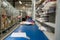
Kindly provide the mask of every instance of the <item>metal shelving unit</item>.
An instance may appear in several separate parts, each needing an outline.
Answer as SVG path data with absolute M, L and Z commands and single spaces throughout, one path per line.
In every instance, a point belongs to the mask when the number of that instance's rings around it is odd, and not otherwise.
M 9 32 L 12 27 L 14 27 L 14 24 L 15 26 L 18 22 L 18 20 L 19 10 L 16 10 L 10 3 L 5 0 L 6 1 L 2 0 L 3 1 L 0 0 L 0 38 L 4 36 L 5 34 Z M 3 5 L 2 6 L 2 4 L 3 4 Z M 14 11 L 13 12 L 13 10 L 14 10 Z
M 43 25 L 41 26 L 45 26 L 50 30 L 52 29 L 52 32 L 55 32 L 55 25 L 54 27 L 55 23 L 56 11 L 56 0 L 53 0 L 49 1 L 45 1 L 37 8 L 36 12 L 39 12 L 36 14 L 41 15 L 36 19 L 40 19 L 38 21 Z M 52 21 L 52 19 L 53 19 L 53 20 Z M 49 29 L 49 28 L 50 28 L 51 29 Z

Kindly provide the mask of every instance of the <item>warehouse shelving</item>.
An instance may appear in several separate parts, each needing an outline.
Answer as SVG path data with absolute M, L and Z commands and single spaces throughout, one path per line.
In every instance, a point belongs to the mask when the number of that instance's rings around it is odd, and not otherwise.
M 1 1 L 1 4 L 2 2 L 0 9 L 1 7 L 0 18 L 1 23 L 0 26 L 1 24 L 0 29 L 0 37 L 4 36 L 4 33 L 5 35 L 8 31 L 9 33 L 9 31 L 13 26 L 14 28 L 14 24 L 15 26 L 18 22 L 19 10 L 15 9 L 9 2 L 5 1 Z M 3 4 L 3 5 L 2 6 L 2 4 Z M 14 10 L 14 11 L 13 12 L 13 10 Z
M 4 33 L 8 31 L 12 28 L 12 26 L 14 26 L 18 21 L 17 21 L 18 20 L 16 16 L 15 18 L 12 18 L 12 16 L 10 16 L 10 20 L 9 17 L 7 15 L 4 15 L 6 13 L 4 9 L 1 9 L 4 10 L 4 13 L 2 13 L 3 16 L 1 16 L 1 29 L 0 29 L 1 30 L 0 33 Z M 5 16 L 7 17 L 5 18 Z M 2 11 L 3 12 L 3 11 Z M 6 24 L 5 24 L 6 23 Z
M 55 23 L 56 9 L 56 0 L 52 1 L 45 1 L 41 4 L 40 5 L 37 9 L 36 11 L 38 15 L 41 15 L 37 18 L 36 16 L 36 20 L 42 24 L 43 26 L 47 25 L 45 26 L 51 29 L 50 30 L 53 32 L 56 32 L 54 31 L 55 29 L 55 25 L 54 27 Z M 52 21 L 52 19 L 53 19 L 53 20 Z M 54 30 L 51 30 L 52 29 Z

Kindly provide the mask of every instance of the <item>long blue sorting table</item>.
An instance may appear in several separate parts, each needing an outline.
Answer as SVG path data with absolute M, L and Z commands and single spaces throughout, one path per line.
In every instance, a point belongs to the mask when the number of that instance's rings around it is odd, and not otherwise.
M 15 30 L 12 32 L 17 32 L 22 31 L 20 32 L 25 32 L 30 39 L 31 40 L 48 40 L 48 39 L 42 31 L 37 28 L 39 27 L 35 24 L 36 25 L 21 25 Z M 4 40 L 29 40 L 29 39 L 21 37 L 10 37 L 12 33 L 11 34 L 7 36 Z

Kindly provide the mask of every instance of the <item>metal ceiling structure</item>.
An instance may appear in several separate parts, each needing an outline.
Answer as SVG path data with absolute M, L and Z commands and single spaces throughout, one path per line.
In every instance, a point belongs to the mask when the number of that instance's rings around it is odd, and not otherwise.
M 10 2 L 11 1 L 16 1 L 14 2 L 18 1 L 27 2 L 31 2 L 31 0 L 6 0 Z
M 15 7 L 15 5 L 20 5 L 19 2 L 20 1 L 23 3 L 21 5 L 29 4 L 27 5 L 32 4 L 32 1 L 30 0 L 6 0 L 9 2 Z

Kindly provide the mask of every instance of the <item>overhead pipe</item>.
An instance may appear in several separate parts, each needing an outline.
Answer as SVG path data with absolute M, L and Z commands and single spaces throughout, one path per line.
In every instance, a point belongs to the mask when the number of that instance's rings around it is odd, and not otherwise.
M 15 17 L 19 15 L 19 10 L 18 10 L 12 6 L 9 2 L 5 1 L 2 1 L 2 9 L 3 7 L 6 11 L 8 16 L 13 15 Z

